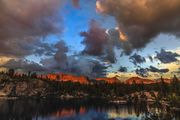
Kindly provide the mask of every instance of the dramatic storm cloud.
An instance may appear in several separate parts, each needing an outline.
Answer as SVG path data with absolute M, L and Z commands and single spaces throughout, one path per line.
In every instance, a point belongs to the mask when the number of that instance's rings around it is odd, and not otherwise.
M 61 33 L 62 29 L 62 25 L 61 21 L 63 21 L 59 17 L 57 13 L 61 4 L 62 4 L 63 0 L 12 0 L 14 1 L 8 0 L 1 0 L 0 3 L 0 27 L 1 25 L 0 32 L 0 43 L 2 47 L 0 49 L 0 55 L 7 56 L 15 56 L 19 57 L 28 55 L 33 53 L 36 49 L 38 47 L 36 43 L 42 40 L 42 37 L 53 34 L 57 34 Z
M 153 66 L 150 66 L 148 69 L 148 71 L 153 72 L 161 73 L 165 73 L 169 72 L 169 69 L 159 69 Z
M 27 72 L 30 71 L 35 71 L 42 72 L 47 70 L 38 64 L 37 63 L 28 61 L 29 60 L 20 59 L 18 60 L 12 59 L 8 61 L 8 62 L 3 65 L 1 65 L 1 67 L 10 68 L 16 69 L 20 69 Z
M 180 34 L 180 15 L 179 17 L 180 9 L 180 1 L 178 0 L 136 0 L 138 1 L 130 0 L 97 0 L 96 7 L 97 5 L 97 11 L 101 12 L 99 13 L 107 14 L 114 17 L 117 21 L 120 32 L 119 32 L 121 35 L 126 34 L 127 36 L 127 40 L 131 49 L 139 49 L 144 47 L 157 36 L 162 33 L 165 33 L 174 35 L 179 36 Z M 124 49 L 127 51 L 125 48 Z
M 115 51 L 114 53 L 115 42 L 110 39 L 111 37 L 109 32 L 111 31 L 109 30 L 107 30 L 101 27 L 99 23 L 94 20 L 91 20 L 89 26 L 89 30 L 86 32 L 81 32 L 80 35 L 84 38 L 82 42 L 83 45 L 85 45 L 85 48 L 82 53 L 84 54 L 88 54 L 88 55 L 101 57 L 104 61 L 107 61 L 111 63 L 115 63 L 116 62 Z
M 148 56 L 149 59 L 152 63 L 153 61 L 153 57 L 152 56 Z
M 89 29 L 87 32 L 81 32 L 80 34 L 83 38 L 84 36 L 84 39 L 82 43 L 83 44 L 85 45 L 85 49 L 84 49 L 83 53 L 87 53 L 87 54 L 96 56 L 104 54 L 104 50 L 105 46 L 107 43 L 108 37 L 106 33 L 105 32 L 106 30 L 102 28 L 101 27 L 95 20 L 91 20 L 90 24 L 89 25 L 90 28 Z
M 120 72 L 128 72 L 127 67 L 120 66 L 119 71 Z
M 82 43 L 85 47 L 82 53 L 85 54 L 98 57 L 102 59 L 101 60 L 111 63 L 115 63 L 117 59 L 116 58 L 115 52 L 114 50 L 115 48 L 119 49 L 122 48 L 126 49 L 125 53 L 128 54 L 130 53 L 130 47 L 128 43 L 129 42 L 124 41 L 120 41 L 118 37 L 119 35 L 119 33 L 117 29 L 106 29 L 102 28 L 100 24 L 96 21 L 95 20 L 91 20 L 90 22 L 88 31 L 80 33 L 81 37 L 85 37 L 84 38 L 82 42 Z
M 136 74 L 142 77 L 147 77 L 151 74 L 149 72 L 163 74 L 163 73 L 167 73 L 171 70 L 167 69 L 159 69 L 153 66 L 148 67 L 150 68 L 142 68 L 140 67 L 135 70 Z
M 57 50 L 54 55 L 54 56 L 51 57 L 46 59 L 42 59 L 41 63 L 48 71 L 55 72 L 63 72 L 70 73 L 78 75 L 83 75 L 91 77 L 91 78 L 100 76 L 104 76 L 106 73 L 106 71 L 107 67 L 97 60 L 93 59 L 89 58 L 91 57 L 80 55 L 72 55 L 68 56 L 69 49 L 65 43 L 64 41 L 59 41 L 55 46 L 55 47 Z
M 179 59 L 175 58 L 180 56 L 179 54 L 168 51 L 166 51 L 163 49 L 162 48 L 160 52 L 156 52 L 157 54 L 155 58 L 161 61 L 161 62 L 167 64 L 165 63 L 170 63 L 178 61 L 178 60 Z
M 145 58 L 135 53 L 135 54 L 129 57 L 130 60 L 133 60 L 131 62 L 135 65 L 141 64 L 145 62 L 146 62 Z
M 135 70 L 136 74 L 142 77 L 148 77 L 149 73 L 148 75 L 148 70 L 143 68 L 139 68 Z
M 67 54 L 69 50 L 64 41 L 60 41 L 54 45 L 54 48 L 56 48 L 56 52 L 55 53 L 52 57 L 45 59 L 44 58 L 41 62 L 45 68 L 46 68 L 52 71 L 57 70 L 62 70 L 64 71 L 67 67 L 68 58 Z
M 55 45 L 55 49 L 56 47 L 58 49 L 54 56 L 54 58 L 60 68 L 65 68 L 67 64 L 67 56 L 68 48 L 64 42 L 65 41 L 61 41 L 59 42 Z

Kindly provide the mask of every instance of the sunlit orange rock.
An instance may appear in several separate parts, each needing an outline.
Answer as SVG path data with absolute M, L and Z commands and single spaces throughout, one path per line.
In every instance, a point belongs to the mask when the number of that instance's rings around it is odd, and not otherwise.
M 125 83 L 130 85 L 135 83 L 138 84 L 152 84 L 156 83 L 156 81 L 148 79 L 145 79 L 137 77 L 131 77 L 133 78 L 129 78 L 129 79 L 125 81 Z
M 119 83 L 119 80 L 115 77 L 111 78 L 96 78 L 97 81 L 103 81 L 109 84 Z
M 88 84 L 89 82 L 88 78 L 84 76 L 77 76 L 69 74 L 60 73 L 58 74 L 48 74 L 47 77 L 48 79 L 53 80 L 67 82 L 78 82 L 82 84 Z M 96 78 L 97 81 L 103 81 L 109 84 L 119 83 L 119 80 L 115 77 L 111 78 Z
M 48 73 L 47 78 L 51 80 L 55 80 L 65 82 L 75 82 L 73 83 L 78 82 L 82 84 L 88 84 L 89 82 L 87 77 L 83 76 L 77 76 L 69 74 L 60 73 L 58 74 L 49 74 Z
M 57 80 L 57 74 L 48 74 L 47 77 L 48 79 L 53 80 Z

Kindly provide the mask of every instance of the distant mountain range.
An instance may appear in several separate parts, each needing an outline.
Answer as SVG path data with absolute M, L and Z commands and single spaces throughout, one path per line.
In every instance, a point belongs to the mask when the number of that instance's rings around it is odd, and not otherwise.
M 47 78 L 51 80 L 56 80 L 58 81 L 69 82 L 67 81 L 72 82 L 78 82 L 82 84 L 88 84 L 89 82 L 88 78 L 84 76 L 77 76 L 69 74 L 60 73 L 58 74 L 49 74 L 48 73 Z
M 139 78 L 141 77 L 132 77 L 128 79 L 124 82 L 127 84 L 132 84 L 134 83 L 139 84 L 143 84 L 141 83 L 146 84 L 151 84 L 160 83 L 161 82 L 161 78 L 159 79 L 154 80 Z M 163 80 L 164 82 L 169 84 L 172 80 L 171 79 L 163 78 Z
M 115 77 L 111 78 L 97 78 L 93 80 L 91 80 L 87 77 L 83 76 L 78 76 L 70 74 L 60 73 L 56 74 L 49 74 L 45 76 L 43 76 L 51 80 L 58 81 L 69 82 L 67 81 L 72 82 L 78 82 L 82 84 L 88 84 L 92 82 L 105 82 L 111 84 L 123 82 L 119 80 Z M 132 77 L 124 81 L 125 84 L 130 84 L 130 85 L 134 83 L 139 84 L 152 84 L 161 82 L 161 79 L 152 80 L 148 79 L 146 79 L 138 77 Z M 164 82 L 166 83 L 170 83 L 171 81 L 171 79 L 169 79 L 163 78 Z
M 143 84 L 141 83 L 146 84 L 152 84 L 156 82 L 154 80 L 139 78 L 141 77 L 132 77 L 128 79 L 124 82 L 127 84 L 135 84 L 133 83 L 139 84 Z

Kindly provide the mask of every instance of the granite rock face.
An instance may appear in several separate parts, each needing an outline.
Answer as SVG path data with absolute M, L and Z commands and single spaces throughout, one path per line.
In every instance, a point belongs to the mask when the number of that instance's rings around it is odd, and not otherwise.
M 42 80 L 35 80 L 31 81 L 29 80 L 25 81 L 26 80 L 22 81 L 10 81 L 1 83 L 0 92 L 0 97 L 31 97 L 35 96 L 42 97 L 47 96 L 47 95 L 49 92 L 49 84 L 46 82 Z

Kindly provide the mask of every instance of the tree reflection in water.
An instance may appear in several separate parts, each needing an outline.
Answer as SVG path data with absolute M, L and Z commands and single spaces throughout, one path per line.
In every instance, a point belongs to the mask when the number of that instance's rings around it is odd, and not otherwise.
M 107 104 L 105 101 L 101 100 L 71 100 L 63 101 L 55 99 L 47 99 L 49 100 L 43 99 L 40 100 L 36 99 L 37 100 L 31 99 L 25 99 L 21 100 L 0 100 L 0 120 L 49 120 L 47 119 L 54 120 L 129 120 L 133 119 L 138 120 L 170 120 L 174 117 L 178 120 L 180 117 L 178 113 L 174 114 L 171 112 L 167 110 L 166 111 L 161 109 L 149 107 L 144 103 L 136 104 L 123 105 Z

